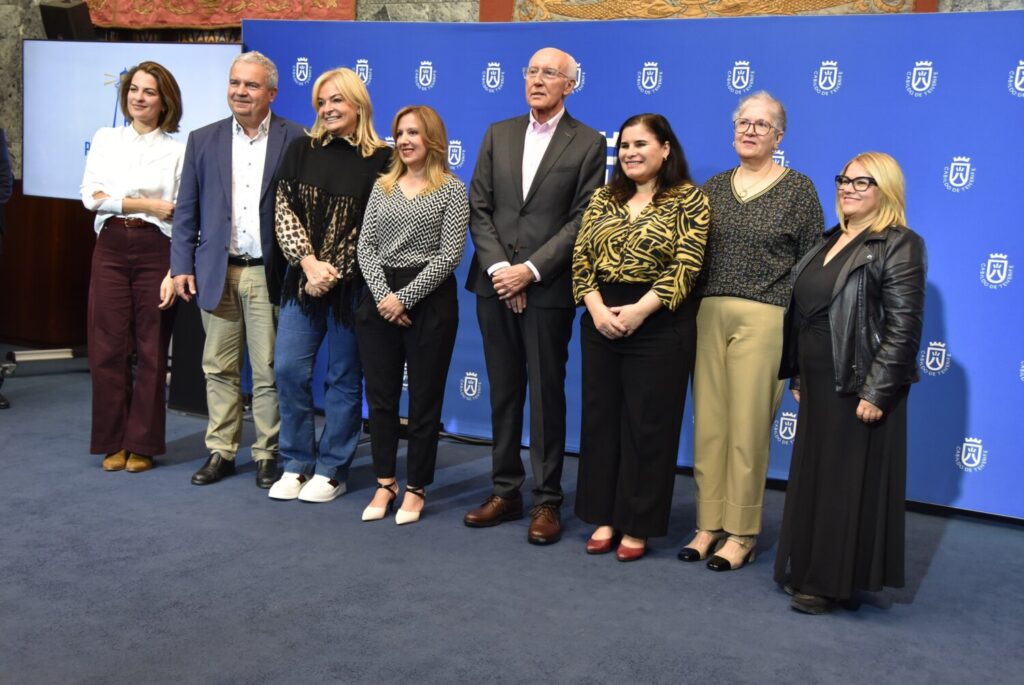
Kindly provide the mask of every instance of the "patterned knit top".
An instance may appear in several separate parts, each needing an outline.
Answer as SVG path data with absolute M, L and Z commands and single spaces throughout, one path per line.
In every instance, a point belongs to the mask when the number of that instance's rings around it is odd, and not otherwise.
M 409 310 L 448 278 L 462 259 L 469 219 L 469 205 L 464 184 L 455 176 L 447 176 L 443 184 L 431 192 L 422 192 L 410 199 L 405 196 L 397 184 L 386 194 L 379 179 L 373 186 L 365 214 L 358 244 L 359 265 L 375 301 L 379 303 L 391 292 L 384 272 L 384 268 L 424 267 L 414 279 L 395 293 L 398 300 Z
M 673 311 L 690 294 L 702 265 L 710 215 L 707 197 L 701 189 L 692 185 L 683 185 L 670 189 L 645 207 L 635 220 L 631 220 L 628 207 L 614 198 L 606 186 L 595 191 L 583 216 L 573 255 L 573 294 L 577 303 L 581 303 L 585 295 L 598 289 L 600 283 L 651 283 L 654 292 L 665 307 Z
M 733 191 L 732 179 L 737 169 L 731 169 L 710 178 L 703 186 L 711 203 L 712 219 L 703 268 L 697 287 L 697 294 L 702 297 L 717 296 L 731 296 L 785 307 L 789 303 L 791 290 L 791 271 L 800 258 L 821 239 L 824 228 L 823 210 L 816 191 L 809 178 L 788 168 L 773 184 L 742 202 Z
M 337 319 L 348 325 L 352 324 L 353 299 L 362 281 L 356 262 L 357 241 L 366 203 L 375 179 L 386 169 L 391 152 L 389 148 L 381 148 L 365 159 L 353 145 L 344 139 L 330 137 L 323 145 L 303 136 L 291 142 L 278 169 L 275 211 L 275 229 L 278 242 L 289 264 L 282 289 L 282 303 L 295 300 L 308 315 L 318 315 L 329 308 Z M 340 274 L 340 282 L 322 297 L 311 297 L 305 293 L 306 276 L 299 264 L 308 254 L 333 265 Z

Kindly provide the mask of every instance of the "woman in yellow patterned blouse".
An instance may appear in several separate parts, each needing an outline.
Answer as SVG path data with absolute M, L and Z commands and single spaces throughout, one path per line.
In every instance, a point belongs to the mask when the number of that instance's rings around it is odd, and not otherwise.
M 616 555 L 621 562 L 639 559 L 646 552 L 646 539 L 667 534 L 685 392 L 696 346 L 695 305 L 689 296 L 701 268 L 710 215 L 705 194 L 691 182 L 683 149 L 665 117 L 657 114 L 640 114 L 627 119 L 620 129 L 618 157 L 610 182 L 595 192 L 583 218 L 572 259 L 574 298 L 588 308 L 581 321 L 583 412 L 576 515 L 597 527 L 585 547 L 590 554 L 610 553 L 617 533 L 623 536 Z

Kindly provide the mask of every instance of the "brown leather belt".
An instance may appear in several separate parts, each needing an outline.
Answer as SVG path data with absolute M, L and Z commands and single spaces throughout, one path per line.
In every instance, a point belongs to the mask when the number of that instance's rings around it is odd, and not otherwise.
M 127 218 L 125 217 L 115 216 L 106 220 L 105 225 L 132 229 L 148 227 L 159 228 L 151 223 L 136 217 Z

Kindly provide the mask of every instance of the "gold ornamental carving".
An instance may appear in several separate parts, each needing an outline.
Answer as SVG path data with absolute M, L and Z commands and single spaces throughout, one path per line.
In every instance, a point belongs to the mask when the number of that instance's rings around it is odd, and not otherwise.
M 569 19 L 587 20 L 728 17 L 768 15 L 889 13 L 905 12 L 913 9 L 913 0 L 664 0 L 518 0 L 516 16 L 517 21 L 545 21 Z

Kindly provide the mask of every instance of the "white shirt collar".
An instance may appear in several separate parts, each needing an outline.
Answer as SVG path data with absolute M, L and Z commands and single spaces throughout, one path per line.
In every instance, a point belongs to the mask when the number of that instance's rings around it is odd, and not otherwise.
M 270 111 L 265 118 L 260 124 L 257 129 L 257 139 L 267 135 L 269 129 L 269 125 L 272 115 Z M 238 122 L 237 118 L 233 118 L 233 129 L 236 135 L 246 135 L 244 127 Z
M 558 113 L 542 124 L 536 120 L 533 110 L 531 108 L 529 115 L 529 130 L 534 131 L 540 128 L 544 128 L 544 130 L 553 131 L 557 126 L 566 111 L 564 105 Z

